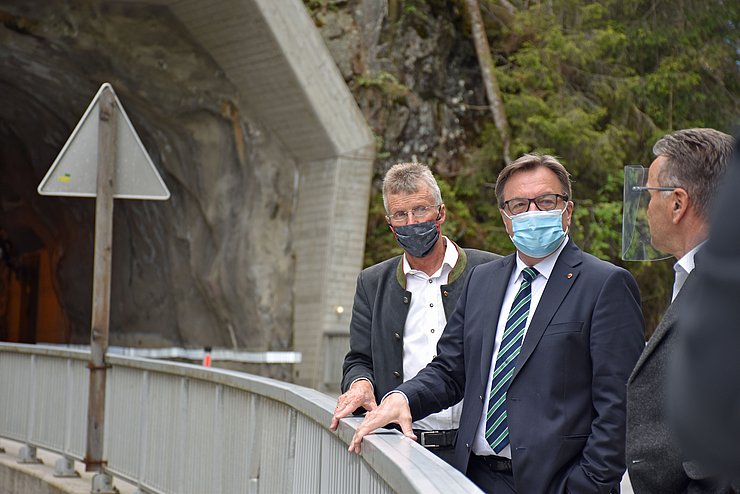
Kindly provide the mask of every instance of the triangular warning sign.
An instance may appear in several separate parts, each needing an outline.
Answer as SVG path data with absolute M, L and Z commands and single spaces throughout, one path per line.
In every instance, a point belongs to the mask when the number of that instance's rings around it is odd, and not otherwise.
M 167 200 L 170 194 L 140 140 L 118 98 L 109 83 L 104 83 L 96 95 L 38 187 L 39 194 L 46 195 L 84 197 L 95 197 L 98 165 L 98 140 L 99 102 L 101 95 L 107 87 L 113 94 L 117 109 L 118 121 L 116 137 L 116 153 L 114 187 L 114 198 Z

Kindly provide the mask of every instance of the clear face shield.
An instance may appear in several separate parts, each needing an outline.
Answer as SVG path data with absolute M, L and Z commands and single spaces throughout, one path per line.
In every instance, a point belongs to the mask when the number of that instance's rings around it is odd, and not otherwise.
M 648 169 L 638 165 L 627 165 L 624 170 L 623 216 L 622 231 L 622 259 L 628 261 L 652 261 L 666 259 L 671 255 L 657 250 L 652 246 L 647 216 L 647 209 L 650 198 L 650 194 L 646 186 L 648 175 Z M 674 188 L 666 188 L 670 191 Z

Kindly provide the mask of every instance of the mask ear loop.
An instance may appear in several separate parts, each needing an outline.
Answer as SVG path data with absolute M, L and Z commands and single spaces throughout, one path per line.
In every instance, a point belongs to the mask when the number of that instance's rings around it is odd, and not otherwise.
M 387 219 L 387 225 L 392 232 L 395 240 L 396 238 L 397 240 L 397 234 L 395 229 Z
M 563 239 L 568 236 L 569 232 L 570 225 L 568 224 L 564 233 Z M 567 209 L 567 202 L 561 213 L 561 220 L 562 222 L 562 217 Z M 561 244 L 562 246 L 562 243 Z
M 436 217 L 435 221 L 435 225 L 440 235 L 441 235 L 441 224 L 438 222 L 441 220 L 442 216 L 441 211 L 444 206 L 442 203 L 439 207 L 437 219 Z

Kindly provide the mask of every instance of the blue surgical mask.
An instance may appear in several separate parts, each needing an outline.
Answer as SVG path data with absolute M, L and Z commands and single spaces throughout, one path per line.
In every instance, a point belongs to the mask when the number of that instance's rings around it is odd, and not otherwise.
M 561 246 L 566 234 L 562 227 L 562 216 L 567 208 L 561 210 L 543 211 L 530 211 L 519 214 L 512 217 L 507 214 L 512 223 L 513 236 L 509 236 L 517 249 L 522 253 L 533 258 L 544 258 L 551 254 Z
M 425 257 L 430 253 L 439 238 L 440 232 L 436 221 L 426 221 L 428 222 L 410 224 L 401 226 L 391 227 L 399 244 L 411 257 Z

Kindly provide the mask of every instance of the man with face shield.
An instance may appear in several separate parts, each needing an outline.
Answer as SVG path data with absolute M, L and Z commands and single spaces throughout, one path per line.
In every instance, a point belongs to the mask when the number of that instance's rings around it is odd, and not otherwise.
M 638 286 L 629 272 L 581 251 L 568 236 L 573 206 L 569 173 L 553 156 L 529 154 L 507 165 L 497 177 L 496 193 L 503 222 L 517 253 L 472 269 L 456 307 L 438 344 L 438 356 L 413 379 L 398 386 L 364 419 L 350 445 L 350 451 L 360 452 L 362 438 L 379 426 L 397 422 L 406 436 L 414 438 L 411 422 L 464 399 L 453 464 L 487 493 L 617 493 L 624 470 L 626 380 L 644 345 L 644 330 Z
M 652 150 L 656 157 L 649 168 L 644 185 L 639 183 L 639 177 L 646 175 L 637 168 L 625 172 L 625 199 L 633 199 L 645 194 L 640 206 L 625 201 L 625 224 L 639 224 L 643 217 L 647 222 L 652 248 L 646 245 L 646 235 L 642 234 L 623 239 L 623 246 L 632 244 L 632 248 L 623 249 L 634 259 L 656 259 L 670 255 L 676 259 L 674 266 L 675 275 L 671 303 L 647 344 L 628 381 L 627 448 L 627 462 L 631 483 L 636 493 L 711 493 L 727 492 L 708 469 L 694 462 L 691 451 L 681 451 L 668 422 L 667 397 L 671 362 L 676 353 L 680 307 L 692 298 L 692 284 L 695 265 L 701 264 L 700 250 L 709 236 L 709 216 L 710 204 L 724 175 L 731 156 L 733 143 L 731 136 L 715 130 L 698 128 L 682 130 L 669 134 L 657 141 Z M 631 231 L 645 230 L 639 227 Z
M 381 397 L 401 383 L 414 377 L 436 354 L 436 345 L 461 292 L 466 275 L 476 265 L 496 259 L 501 256 L 477 250 L 461 248 L 441 233 L 441 226 L 446 218 L 446 212 L 437 183 L 428 167 L 418 163 L 401 163 L 390 167 L 383 180 L 383 197 L 389 228 L 404 251 L 403 255 L 392 258 L 363 270 L 358 278 L 350 327 L 350 350 L 344 361 L 342 389 L 331 425 L 332 430 L 336 429 L 339 420 L 360 409 L 373 410 Z M 461 406 L 451 402 L 450 408 L 413 423 L 414 430 L 420 443 L 447 461 L 450 457 L 458 426 Z

